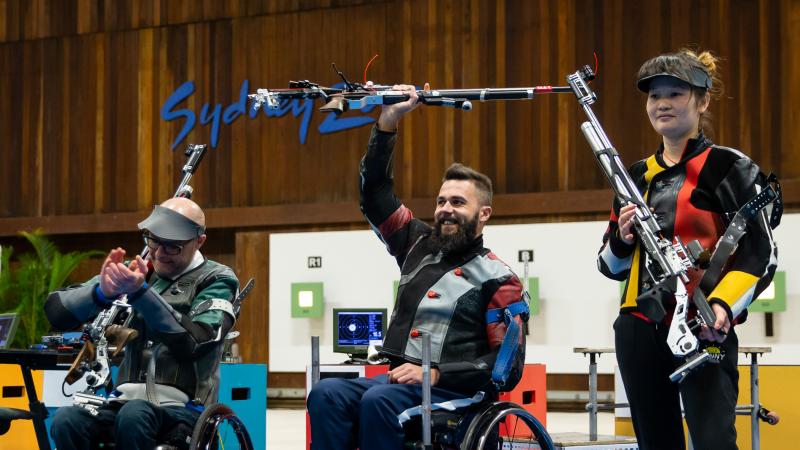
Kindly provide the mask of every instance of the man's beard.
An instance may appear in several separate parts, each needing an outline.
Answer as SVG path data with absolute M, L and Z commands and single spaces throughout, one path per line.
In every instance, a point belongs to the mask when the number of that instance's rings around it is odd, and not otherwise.
M 469 248 L 477 236 L 478 215 L 477 212 L 473 218 L 468 219 L 455 215 L 447 219 L 454 219 L 458 222 L 458 227 L 456 232 L 452 234 L 442 234 L 442 219 L 437 219 L 434 225 L 434 229 L 430 239 L 433 246 L 444 254 L 460 253 Z

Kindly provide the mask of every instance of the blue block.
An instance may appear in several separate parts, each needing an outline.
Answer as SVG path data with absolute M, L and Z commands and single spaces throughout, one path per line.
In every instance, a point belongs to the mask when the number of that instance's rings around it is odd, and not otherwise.
M 46 418 L 45 423 L 50 444 L 51 449 L 56 449 L 55 443 L 52 438 L 50 434 L 50 429 L 53 417 L 58 409 L 58 407 L 46 407 L 48 413 L 48 417 Z
M 228 405 L 244 423 L 249 433 L 255 449 L 266 449 L 266 391 L 267 369 L 265 364 L 221 364 L 219 402 Z M 238 448 L 238 443 L 232 433 L 227 433 L 223 441 L 226 448 Z

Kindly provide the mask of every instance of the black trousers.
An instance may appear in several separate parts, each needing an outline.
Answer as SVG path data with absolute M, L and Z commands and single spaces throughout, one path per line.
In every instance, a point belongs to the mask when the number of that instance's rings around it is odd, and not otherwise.
M 641 450 L 668 450 L 685 449 L 680 400 L 682 398 L 684 411 L 692 441 L 695 450 L 736 450 L 735 408 L 738 396 L 738 373 L 737 366 L 738 338 L 732 328 L 721 346 L 726 355 L 719 364 L 708 364 L 691 372 L 681 384 L 670 382 L 669 375 L 681 364 L 673 356 L 666 342 L 668 327 L 662 324 L 657 325 L 623 312 L 614 323 L 617 360 L 630 406 L 634 429 Z
M 193 427 L 199 416 L 199 412 L 183 407 L 176 406 L 160 407 L 143 400 L 132 400 L 127 402 L 120 408 L 103 408 L 98 411 L 98 415 L 94 416 L 85 408 L 73 406 L 59 408 L 54 417 L 50 432 L 58 450 L 87 450 L 99 442 L 116 442 L 116 450 L 153 450 L 157 444 L 157 438 L 166 430 L 170 430 L 182 423 Z

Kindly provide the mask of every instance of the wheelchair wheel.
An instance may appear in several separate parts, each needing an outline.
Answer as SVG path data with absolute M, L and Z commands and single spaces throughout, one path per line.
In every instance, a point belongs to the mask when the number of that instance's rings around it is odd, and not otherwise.
M 228 406 L 219 403 L 211 405 L 205 409 L 198 419 L 192 435 L 190 446 L 190 450 L 215 450 L 223 447 L 218 444 L 225 441 L 229 434 L 234 435 L 241 450 L 252 450 L 253 446 L 248 432 L 242 421 L 233 412 Z
M 530 413 L 518 405 L 510 402 L 495 402 L 473 419 L 468 428 L 460 445 L 461 450 L 497 450 L 501 449 L 516 450 L 540 449 L 545 450 L 555 450 L 552 440 L 542 424 Z

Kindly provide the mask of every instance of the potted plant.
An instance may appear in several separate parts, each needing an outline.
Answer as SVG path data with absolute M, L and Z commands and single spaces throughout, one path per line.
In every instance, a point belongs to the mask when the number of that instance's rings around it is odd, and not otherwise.
M 102 255 L 100 251 L 92 251 L 61 253 L 57 248 L 39 229 L 33 232 L 20 232 L 34 248 L 35 252 L 20 255 L 12 270 L 10 262 L 13 247 L 0 247 L 0 311 L 13 312 L 18 313 L 19 321 L 17 333 L 10 346 L 16 348 L 26 348 L 41 341 L 42 336 L 48 334 L 51 328 L 45 316 L 43 306 L 48 293 L 66 285 L 68 278 L 81 262 L 90 257 Z

